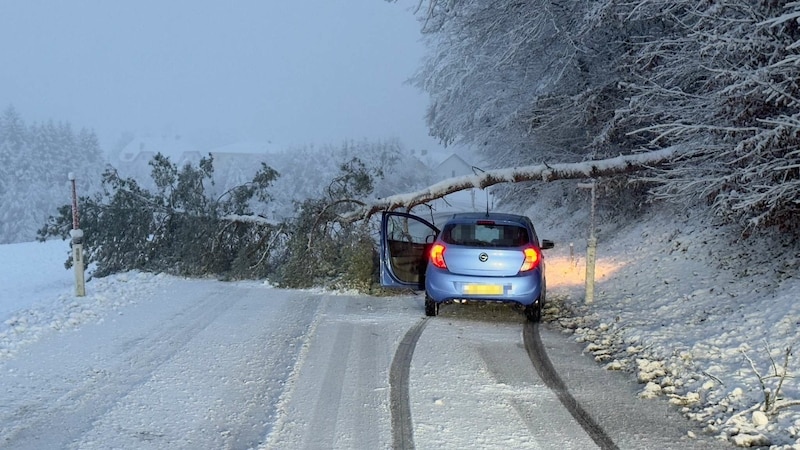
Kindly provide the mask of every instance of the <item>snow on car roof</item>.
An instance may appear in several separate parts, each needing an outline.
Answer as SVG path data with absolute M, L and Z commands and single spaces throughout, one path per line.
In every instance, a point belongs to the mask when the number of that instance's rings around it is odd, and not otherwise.
M 488 212 L 467 212 L 463 213 L 457 213 L 453 214 L 450 220 L 457 219 L 487 219 L 502 220 L 522 222 L 526 221 L 526 216 L 508 213 Z

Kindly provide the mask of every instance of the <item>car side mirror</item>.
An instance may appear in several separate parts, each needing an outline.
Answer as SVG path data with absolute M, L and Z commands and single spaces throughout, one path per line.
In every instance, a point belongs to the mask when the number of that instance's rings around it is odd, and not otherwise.
M 541 242 L 540 249 L 544 250 L 546 249 L 550 249 L 554 248 L 554 242 L 550 240 L 544 239 Z

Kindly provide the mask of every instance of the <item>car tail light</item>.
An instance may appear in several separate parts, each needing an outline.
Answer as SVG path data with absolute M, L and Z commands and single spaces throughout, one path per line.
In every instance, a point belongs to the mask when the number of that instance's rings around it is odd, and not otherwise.
M 529 271 L 535 269 L 539 264 L 541 259 L 540 255 L 539 250 L 533 247 L 528 247 L 523 250 L 525 258 L 519 272 Z
M 446 248 L 443 244 L 436 244 L 431 247 L 429 254 L 429 258 L 431 263 L 436 267 L 442 269 L 448 269 L 443 256 Z

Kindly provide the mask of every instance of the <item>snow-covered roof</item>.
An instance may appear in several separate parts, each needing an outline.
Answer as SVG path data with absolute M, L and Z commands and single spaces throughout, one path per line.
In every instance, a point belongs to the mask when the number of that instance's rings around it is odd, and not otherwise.
M 473 157 L 465 152 L 457 150 L 436 150 L 425 152 L 419 156 L 420 160 L 424 162 L 429 167 L 433 169 L 440 166 L 448 161 L 452 162 L 457 161 L 468 167 L 473 165 L 472 161 Z
M 278 153 L 284 149 L 272 141 L 241 141 L 213 148 L 207 151 L 208 153 L 217 154 L 225 153 L 228 154 L 273 154 Z
M 425 151 L 418 157 L 424 162 L 432 168 L 436 167 L 449 158 L 453 156 L 455 152 L 449 149 L 443 149 L 441 150 L 429 150 Z
M 140 155 L 144 153 L 151 154 L 160 153 L 168 157 L 173 161 L 180 161 L 189 154 L 204 155 L 209 153 L 216 154 L 273 154 L 278 153 L 283 149 L 273 141 L 242 141 L 207 149 L 199 147 L 192 142 L 178 135 L 171 136 L 145 136 L 137 137 L 130 141 L 119 154 L 119 161 L 128 163 L 133 161 Z
M 471 164 L 467 162 L 460 156 L 456 154 L 451 154 L 450 156 L 438 164 L 437 167 L 447 164 L 456 164 L 461 165 L 467 167 L 471 167 Z
M 119 154 L 119 159 L 123 162 L 130 162 L 137 158 L 141 153 L 160 153 L 168 157 L 172 160 L 177 160 L 187 153 L 193 152 L 198 153 L 200 149 L 191 142 L 178 135 L 163 136 L 150 136 L 136 137 L 127 144 Z

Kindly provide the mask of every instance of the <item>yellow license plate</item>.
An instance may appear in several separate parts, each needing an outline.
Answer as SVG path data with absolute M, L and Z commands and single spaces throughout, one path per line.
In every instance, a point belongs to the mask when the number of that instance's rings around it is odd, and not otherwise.
M 467 295 L 503 295 L 503 286 L 501 285 L 468 284 L 463 285 L 463 293 Z

